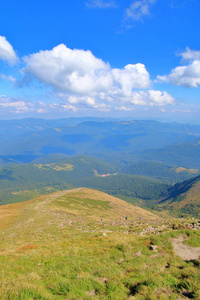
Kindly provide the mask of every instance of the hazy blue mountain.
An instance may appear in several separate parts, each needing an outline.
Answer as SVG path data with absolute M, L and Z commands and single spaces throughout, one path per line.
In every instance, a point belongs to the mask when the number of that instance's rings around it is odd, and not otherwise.
M 1 142 L 0 153 L 0 164 L 14 163 L 28 163 L 40 157 L 52 154 L 63 154 L 69 156 L 85 155 L 96 156 L 103 158 L 106 157 L 122 157 L 126 158 L 134 157 L 135 160 L 142 159 L 158 161 L 177 166 L 181 163 L 181 166 L 194 167 L 190 160 L 190 154 L 185 147 L 182 147 L 182 158 L 178 162 L 176 153 L 173 155 L 174 148 L 177 144 L 194 145 L 200 133 L 200 126 L 196 125 L 171 123 L 164 123 L 153 121 L 121 121 L 100 119 L 95 120 L 90 118 L 71 118 L 69 119 L 50 120 L 36 119 L 29 119 L 6 121 L 0 121 L 0 138 Z M 172 158 L 167 160 L 166 155 Z
M 148 150 L 143 152 L 139 154 L 134 158 L 137 159 L 141 159 L 152 160 L 160 162 L 166 164 L 174 166 L 180 166 L 188 168 L 200 169 L 200 138 L 198 138 L 193 141 L 189 142 L 179 143 L 174 144 L 161 148 L 152 150 Z

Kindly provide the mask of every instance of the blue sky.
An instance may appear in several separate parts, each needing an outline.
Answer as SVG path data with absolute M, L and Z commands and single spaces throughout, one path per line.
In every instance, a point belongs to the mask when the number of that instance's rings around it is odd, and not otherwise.
M 84 116 L 115 117 L 125 117 L 153 119 L 168 121 L 199 123 L 200 109 L 200 0 L 103 0 L 29 0 L 10 0 L 0 2 L 0 119 L 9 119 L 30 117 L 49 118 Z

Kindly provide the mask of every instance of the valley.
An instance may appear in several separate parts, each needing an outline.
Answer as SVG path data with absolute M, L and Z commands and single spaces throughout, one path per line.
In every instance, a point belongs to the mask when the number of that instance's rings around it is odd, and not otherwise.
M 198 136 L 200 127 L 176 124 L 160 124 L 152 122 L 132 121 L 122 122 L 110 120 L 97 122 L 87 119 L 85 123 L 79 119 L 67 120 L 63 119 L 50 122 L 46 120 L 27 120 L 4 122 L 0 130 L 1 143 L 0 172 L 0 261 L 3 271 L 0 275 L 0 298 L 4 300 L 19 300 L 96 299 L 147 299 L 151 300 L 200 299 L 199 283 L 200 221 L 200 173 Z

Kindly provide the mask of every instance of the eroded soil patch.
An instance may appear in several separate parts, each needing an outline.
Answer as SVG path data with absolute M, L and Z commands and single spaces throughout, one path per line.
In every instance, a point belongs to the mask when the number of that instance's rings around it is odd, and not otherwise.
M 185 260 L 198 260 L 200 257 L 200 247 L 193 247 L 186 245 L 183 243 L 185 239 L 184 238 L 182 235 L 177 238 L 171 239 L 174 251 L 175 254 Z

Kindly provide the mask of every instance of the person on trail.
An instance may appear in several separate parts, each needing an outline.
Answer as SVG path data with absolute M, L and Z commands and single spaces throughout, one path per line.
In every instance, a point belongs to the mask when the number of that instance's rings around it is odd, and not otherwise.
M 128 219 L 127 215 L 125 219 L 127 220 Z
M 120 221 L 122 219 L 120 215 Z

